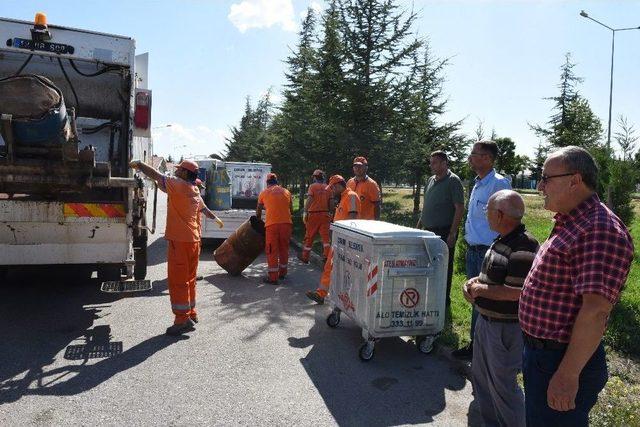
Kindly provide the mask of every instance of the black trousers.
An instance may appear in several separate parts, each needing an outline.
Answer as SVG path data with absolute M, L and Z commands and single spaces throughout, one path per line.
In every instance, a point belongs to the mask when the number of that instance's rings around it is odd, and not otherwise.
M 452 279 L 453 267 L 454 256 L 455 250 L 455 245 L 453 248 L 449 248 L 449 254 L 447 272 L 447 281 L 446 304 L 450 306 L 450 296 Z M 446 244 L 448 236 L 450 232 L 451 227 L 450 225 L 446 227 L 428 228 L 424 228 L 438 235 Z

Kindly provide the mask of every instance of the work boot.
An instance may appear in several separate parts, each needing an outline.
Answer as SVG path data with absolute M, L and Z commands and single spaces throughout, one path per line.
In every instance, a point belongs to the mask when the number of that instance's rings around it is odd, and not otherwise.
M 458 359 L 463 360 L 469 361 L 472 359 L 473 353 L 473 344 L 471 343 L 466 346 L 456 350 L 451 353 L 452 356 Z
M 192 319 L 188 319 L 188 320 L 182 323 L 175 324 L 167 328 L 166 334 L 172 336 L 178 336 L 184 334 L 182 333 L 190 332 L 195 330 L 195 323 Z
M 199 322 L 198 317 L 197 315 L 193 316 L 190 317 L 193 322 L 197 324 Z
M 204 275 L 197 275 L 196 278 L 197 281 L 200 281 L 204 279 Z
M 282 275 L 279 275 L 279 280 L 285 280 L 286 278 L 286 274 Z
M 304 259 L 302 256 L 302 254 L 298 254 L 297 257 L 302 263 L 307 264 L 309 263 L 309 260 Z
M 320 296 L 317 291 L 307 291 L 306 294 L 307 297 L 312 300 L 316 302 L 317 304 L 322 305 L 324 304 L 324 297 Z
M 262 280 L 263 283 L 273 285 L 279 285 L 279 284 L 277 280 L 270 280 L 268 277 L 264 277 Z

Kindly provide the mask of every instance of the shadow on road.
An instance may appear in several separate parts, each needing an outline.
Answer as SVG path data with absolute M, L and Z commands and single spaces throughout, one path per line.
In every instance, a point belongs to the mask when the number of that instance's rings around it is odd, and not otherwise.
M 290 275 L 278 286 L 261 283 L 266 271 L 266 266 L 260 259 L 251 265 L 239 276 L 230 276 L 224 272 L 205 276 L 205 282 L 199 282 L 199 286 L 213 285 L 223 292 L 220 302 L 221 310 L 219 316 L 220 321 L 231 323 L 239 319 L 248 317 L 255 319 L 255 329 L 241 339 L 246 340 L 253 340 L 266 330 L 272 327 L 289 328 L 292 317 L 311 316 L 304 308 L 308 301 L 303 293 L 309 288 L 309 283 L 304 280 L 304 271 L 312 271 L 313 267 L 303 265 L 293 260 L 289 261 Z
M 135 366 L 177 340 L 162 335 L 151 338 L 122 352 L 122 342 L 112 341 L 109 325 L 94 326 L 94 321 L 102 318 L 109 305 L 121 297 L 117 295 L 101 293 L 96 280 L 71 278 L 69 269 L 49 266 L 45 268 L 15 268 L 0 288 L 0 324 L 4 325 L 2 333 L 2 351 L 0 355 L 0 404 L 18 401 L 23 395 L 74 395 L 93 388 L 117 374 Z M 97 363 L 88 364 L 89 359 L 105 358 Z M 62 360 L 69 363 L 65 366 L 59 366 Z M 56 363 L 59 367 L 49 368 Z M 57 356 L 64 351 L 64 356 Z
M 467 380 L 440 356 L 420 354 L 412 342 L 406 342 L 399 338 L 382 339 L 376 346 L 376 357 L 369 363 L 361 362 L 357 353 L 363 339 L 359 328 L 345 316 L 337 329 L 330 329 L 325 322 L 329 309 L 309 302 L 304 293 L 315 285 L 308 280 L 313 267 L 290 260 L 290 276 L 282 286 L 262 285 L 261 280 L 267 268 L 258 261 L 245 270 L 242 276 L 232 277 L 225 274 L 206 275 L 204 281 L 224 292 L 220 301 L 221 311 L 217 319 L 222 322 L 232 322 L 242 317 L 249 317 L 256 320 L 255 328 L 247 332 L 242 340 L 253 340 L 273 326 L 289 331 L 292 317 L 305 317 L 314 323 L 307 336 L 290 336 L 287 341 L 290 346 L 302 349 L 309 348 L 309 353 L 300 361 L 338 425 L 355 425 L 384 426 L 430 422 L 451 403 L 445 400 L 445 390 L 457 391 L 464 388 Z M 456 402 L 455 411 L 466 413 L 469 401 Z
M 289 345 L 298 348 L 310 348 L 308 355 L 300 361 L 330 410 L 338 425 L 356 425 L 383 426 L 432 422 L 434 416 L 442 412 L 449 403 L 445 398 L 445 390 L 461 390 L 465 385 L 465 379 L 451 368 L 446 361 L 434 355 L 425 355 L 418 352 L 414 344 L 398 338 L 383 339 L 376 344 L 375 357 L 369 362 L 359 361 L 358 350 L 363 341 L 360 329 L 344 315 L 338 328 L 330 329 L 326 323 L 327 310 L 318 308 L 315 315 L 315 323 L 306 337 L 289 337 Z M 468 402 L 459 408 L 465 410 Z

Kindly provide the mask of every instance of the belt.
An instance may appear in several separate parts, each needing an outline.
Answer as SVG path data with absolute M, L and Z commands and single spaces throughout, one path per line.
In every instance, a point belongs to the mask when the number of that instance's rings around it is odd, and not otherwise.
M 519 321 L 518 319 L 504 318 L 500 318 L 490 317 L 483 314 L 480 314 L 483 319 L 489 322 L 496 323 L 518 323 Z
M 485 245 L 468 245 L 468 249 L 475 250 L 488 250 L 489 248 L 489 246 Z
M 525 342 L 531 347 L 538 350 L 565 350 L 568 346 L 568 344 L 552 340 L 537 338 L 523 332 L 523 338 Z

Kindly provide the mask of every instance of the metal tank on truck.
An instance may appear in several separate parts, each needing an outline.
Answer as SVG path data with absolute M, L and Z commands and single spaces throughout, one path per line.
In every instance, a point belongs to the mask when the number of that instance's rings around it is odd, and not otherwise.
M 128 164 L 133 157 L 149 161 L 153 154 L 150 130 L 151 108 L 151 92 L 147 86 L 148 54 L 135 56 L 135 42 L 132 38 L 46 24 L 46 15 L 38 13 L 33 23 L 0 17 L 0 38 L 6 41 L 0 48 L 0 221 L 0 275 L 4 275 L 12 266 L 65 264 L 87 266 L 96 271 L 105 291 L 147 290 L 151 284 L 145 280 L 147 265 L 146 255 L 148 234 L 155 226 L 155 213 L 148 208 L 150 182 L 133 173 Z

